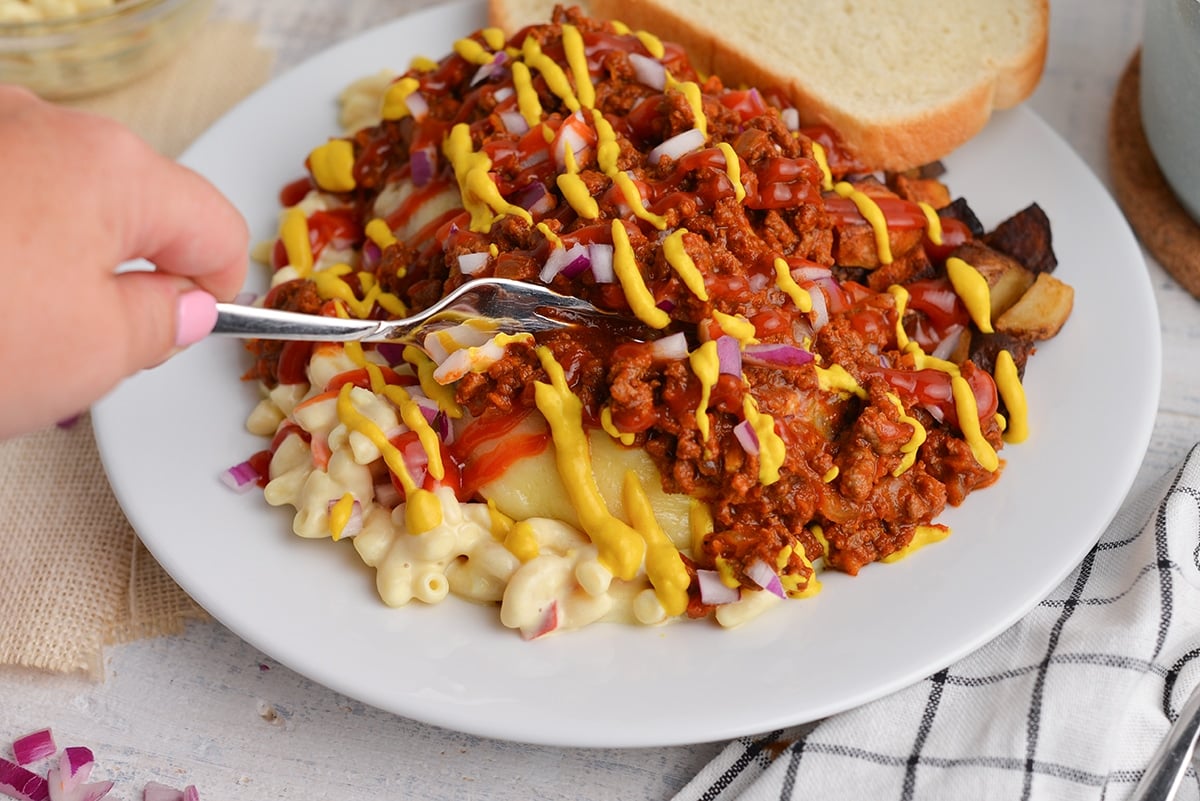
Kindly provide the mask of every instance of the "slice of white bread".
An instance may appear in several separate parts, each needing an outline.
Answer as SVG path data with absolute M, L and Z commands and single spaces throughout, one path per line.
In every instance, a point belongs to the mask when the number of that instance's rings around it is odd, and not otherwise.
M 1042 75 L 1048 38 L 1049 0 L 740 0 L 588 0 L 585 10 L 600 18 L 614 19 L 684 45 L 699 72 L 719 75 L 726 85 L 783 89 L 799 109 L 803 125 L 824 124 L 833 127 L 860 161 L 874 169 L 903 170 L 944 157 L 979 132 L 995 110 L 1015 106 L 1031 94 Z M 544 0 L 490 0 L 492 22 L 511 33 L 526 23 L 548 20 L 555 3 Z

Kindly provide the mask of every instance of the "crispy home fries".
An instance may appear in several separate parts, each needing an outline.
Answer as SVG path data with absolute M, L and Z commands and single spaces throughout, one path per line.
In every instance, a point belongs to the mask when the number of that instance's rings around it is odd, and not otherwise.
M 501 623 L 530 638 L 607 619 L 651 625 L 691 617 L 735 626 L 775 604 L 819 593 L 822 570 L 855 574 L 871 562 L 897 560 L 950 534 L 938 515 L 1001 478 L 1001 449 L 1028 436 L 1023 370 L 1039 343 L 1055 336 L 1071 312 L 1072 288 L 1055 278 L 1050 222 L 1034 203 L 987 231 L 964 199 L 954 197 L 935 166 L 886 172 L 848 148 L 833 127 L 811 124 L 785 91 L 729 85 L 696 70 L 682 47 L 648 32 L 558 7 L 551 20 L 506 34 L 493 26 L 462 37 L 440 61 L 417 58 L 405 73 L 364 78 L 342 97 L 346 136 L 314 144 L 300 179 L 282 189 L 278 236 L 270 245 L 271 289 L 258 301 L 269 308 L 384 320 L 418 312 L 472 278 L 495 276 L 542 284 L 628 318 L 627 326 L 582 325 L 538 334 L 498 332 L 469 322 L 429 335 L 420 345 L 252 341 L 248 378 L 262 387 L 247 426 L 267 438 L 261 451 L 228 472 L 231 485 L 262 489 L 269 504 L 294 508 L 293 529 L 300 537 L 350 539 L 388 605 L 438 602 L 451 595 L 498 606 Z

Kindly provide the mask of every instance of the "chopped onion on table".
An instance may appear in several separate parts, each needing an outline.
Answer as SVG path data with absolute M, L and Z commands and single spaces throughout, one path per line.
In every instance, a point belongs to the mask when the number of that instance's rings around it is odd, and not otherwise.
M 100 801 L 108 796 L 114 785 L 112 781 L 87 782 L 94 765 L 94 755 L 90 749 L 82 746 L 71 746 L 62 750 L 43 776 L 20 764 L 0 757 L 0 796 L 18 801 Z M 48 728 L 17 739 L 13 744 L 13 754 L 19 760 L 28 760 L 27 764 L 53 756 L 56 752 L 52 735 Z M 145 801 L 199 801 L 199 794 L 194 784 L 180 790 L 152 781 L 145 784 L 141 798 Z
M 786 596 L 777 572 L 761 559 L 755 559 L 746 570 L 746 575 L 762 589 L 768 591 L 781 598 Z
M 710 570 L 698 569 L 697 574 L 701 601 L 706 604 L 719 605 L 735 602 L 740 599 L 740 587 L 731 588 L 724 584 L 719 574 L 715 571 Z
M 14 756 L 18 764 L 23 766 L 55 753 L 57 749 L 50 730 L 48 728 L 33 732 L 14 741 L 12 747 Z
M 261 475 L 248 460 L 230 467 L 221 474 L 221 481 L 231 489 L 240 492 L 245 492 L 254 488 Z

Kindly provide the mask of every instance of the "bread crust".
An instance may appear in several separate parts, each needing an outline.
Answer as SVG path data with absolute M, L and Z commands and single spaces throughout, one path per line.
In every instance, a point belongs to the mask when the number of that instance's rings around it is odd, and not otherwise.
M 642 28 L 683 45 L 699 72 L 719 75 L 728 86 L 747 85 L 784 90 L 799 109 L 803 125 L 824 124 L 833 127 L 857 158 L 872 169 L 905 170 L 943 158 L 982 131 L 994 110 L 1016 106 L 1031 94 L 1041 78 L 1046 56 L 1049 14 L 1048 0 L 1034 0 L 1035 19 L 1031 21 L 1029 41 L 1006 63 L 996 64 L 978 80 L 933 106 L 917 108 L 906 114 L 868 118 L 841 108 L 836 97 L 823 96 L 798 79 L 734 49 L 686 15 L 686 4 L 664 0 L 590 0 L 591 11 L 598 17 L 618 19 L 634 28 Z

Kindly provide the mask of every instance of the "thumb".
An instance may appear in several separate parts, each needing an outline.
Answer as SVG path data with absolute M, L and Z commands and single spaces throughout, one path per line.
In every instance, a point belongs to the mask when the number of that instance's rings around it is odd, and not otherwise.
M 161 363 L 178 350 L 195 343 L 211 332 L 217 320 L 216 298 L 187 279 L 156 272 L 132 271 L 115 276 L 119 300 L 117 304 L 125 327 L 124 373 L 129 374 Z

